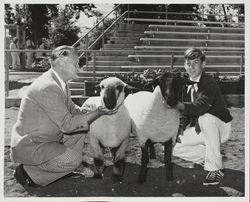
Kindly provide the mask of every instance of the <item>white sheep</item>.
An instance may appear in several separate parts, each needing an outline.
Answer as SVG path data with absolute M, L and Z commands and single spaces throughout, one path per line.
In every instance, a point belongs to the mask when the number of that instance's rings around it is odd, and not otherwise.
M 173 73 L 165 72 L 158 80 L 158 84 L 154 90 L 153 93 L 144 91 L 139 92 L 134 94 L 128 95 L 124 102 L 129 112 L 129 114 L 132 120 L 132 131 L 138 138 L 139 144 L 142 150 L 141 167 L 138 182 L 141 183 L 146 180 L 147 168 L 147 164 L 149 160 L 148 149 L 152 150 L 152 143 L 163 143 L 165 147 L 164 148 L 164 158 L 166 169 L 166 176 L 167 180 L 172 180 L 173 178 L 171 158 L 172 154 L 172 138 L 174 142 L 175 142 L 178 131 L 179 125 L 179 119 L 180 115 L 179 111 L 173 108 L 177 103 L 178 92 L 181 88 L 183 84 L 180 78 Z
M 83 106 L 89 105 L 104 106 L 109 109 L 113 109 L 118 108 L 117 113 L 110 115 L 104 115 L 99 118 L 93 122 L 90 126 L 89 135 L 89 140 L 90 146 L 93 151 L 95 169 L 94 172 L 94 178 L 102 178 L 104 169 L 103 154 L 102 148 L 105 147 L 111 148 L 111 151 L 113 155 L 113 174 L 114 180 L 122 180 L 122 176 L 124 171 L 125 165 L 125 151 L 128 145 L 129 140 L 129 136 L 131 132 L 131 120 L 127 109 L 123 104 L 125 97 L 125 92 L 127 88 L 127 84 L 115 77 L 110 77 L 101 81 L 100 86 L 101 90 L 100 95 L 101 96 L 91 97 L 87 99 Z

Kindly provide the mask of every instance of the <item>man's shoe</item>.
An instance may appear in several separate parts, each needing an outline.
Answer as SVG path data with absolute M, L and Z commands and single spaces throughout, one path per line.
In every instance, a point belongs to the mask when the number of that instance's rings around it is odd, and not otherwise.
M 218 185 L 223 177 L 224 176 L 224 172 L 223 174 L 222 170 L 218 170 L 214 171 L 210 171 L 207 175 L 206 178 L 203 182 L 203 185 Z
M 17 166 L 14 172 L 14 176 L 18 183 L 20 183 L 22 185 L 26 185 L 34 187 L 39 187 L 39 185 L 38 185 L 32 181 L 32 180 L 28 175 L 26 171 L 24 170 L 23 165 L 24 164 L 21 164 Z

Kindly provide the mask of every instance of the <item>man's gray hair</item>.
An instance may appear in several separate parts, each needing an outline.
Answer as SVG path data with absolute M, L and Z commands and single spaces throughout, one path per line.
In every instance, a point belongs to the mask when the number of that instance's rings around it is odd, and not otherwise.
M 77 52 L 74 47 L 70 46 L 63 45 L 61 46 L 60 46 L 56 48 L 52 51 L 52 53 L 50 57 L 51 62 L 55 61 L 56 59 L 61 57 L 65 57 L 71 54 L 73 54 L 77 55 Z

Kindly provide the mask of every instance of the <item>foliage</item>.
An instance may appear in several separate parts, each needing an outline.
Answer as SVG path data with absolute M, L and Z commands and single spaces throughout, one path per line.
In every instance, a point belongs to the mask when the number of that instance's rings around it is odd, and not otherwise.
M 30 36 L 37 46 L 41 43 L 41 38 L 49 38 L 49 31 L 48 27 L 52 19 L 56 19 L 60 15 L 59 10 L 62 5 L 58 4 L 15 4 L 14 8 L 11 7 L 10 4 L 5 4 L 5 24 L 12 24 L 23 25 L 26 29 L 26 33 Z M 74 20 L 78 20 L 81 11 L 87 15 L 91 15 L 92 8 L 95 8 L 94 4 L 66 4 L 64 7 L 66 11 L 65 12 Z M 71 35 L 67 35 L 66 37 L 71 37 Z
M 12 13 L 13 8 L 9 5 L 11 4 L 5 4 L 5 15 L 4 19 L 6 24 L 13 24 L 15 21 L 15 16 L 13 12 Z
M 50 63 L 48 59 L 49 58 L 37 58 L 32 64 L 32 69 L 35 70 L 44 70 L 44 71 L 48 70 L 51 66 L 50 67 Z
M 108 19 L 110 18 L 106 19 L 105 18 L 104 22 L 99 24 L 100 25 L 95 28 L 89 37 L 89 45 L 93 44 L 94 41 L 95 43 L 95 41 L 103 32 L 104 31 L 113 23 L 114 19 Z M 95 50 L 97 49 L 100 49 L 102 46 L 102 39 L 100 39 L 90 48 Z M 110 29 L 104 36 L 104 43 L 106 42 L 109 37 L 112 33 L 112 32 Z
M 194 20 L 217 21 L 223 21 L 224 17 L 217 16 L 220 15 L 244 15 L 244 4 L 123 4 L 120 8 L 120 14 L 124 12 L 129 8 L 130 11 L 155 11 L 166 12 L 166 7 L 168 13 L 170 12 L 189 13 L 198 14 L 196 15 L 191 15 L 193 16 L 186 15 L 182 15 L 168 14 L 167 17 L 169 19 L 173 19 Z M 166 14 L 139 13 L 130 13 L 130 17 L 132 17 L 141 18 L 139 17 L 147 18 L 166 19 Z M 239 21 L 243 22 L 244 21 L 244 17 L 239 17 Z M 205 19 L 201 18 L 201 14 L 205 14 Z M 216 16 L 209 16 L 210 14 L 214 15 L 218 15 Z M 235 20 L 231 19 L 229 20 L 233 21 Z
M 143 73 L 133 72 L 135 71 L 124 73 L 115 73 L 112 75 L 110 75 L 110 76 L 115 77 L 119 78 L 120 79 L 125 82 L 137 82 L 142 84 L 146 84 L 151 82 L 161 75 L 164 71 L 165 70 L 159 69 L 145 69 Z M 105 76 L 99 79 L 100 81 L 108 77 L 110 77 L 109 76 Z
M 97 7 L 93 4 L 69 4 L 64 7 L 68 10 L 72 10 L 71 11 L 73 14 L 75 18 L 75 19 L 79 19 L 80 15 L 81 11 L 82 12 L 89 17 L 90 17 L 94 16 L 92 14 L 93 10 L 92 9 Z
M 56 47 L 62 45 L 71 45 L 76 41 L 78 40 L 78 35 L 80 32 L 80 28 L 74 25 L 75 21 L 71 19 L 74 14 L 71 9 L 70 9 L 67 7 L 66 6 L 64 10 L 63 8 L 60 12 L 59 10 L 59 15 L 55 17 L 50 21 L 50 25 L 48 27 L 50 39 L 53 43 L 53 46 Z

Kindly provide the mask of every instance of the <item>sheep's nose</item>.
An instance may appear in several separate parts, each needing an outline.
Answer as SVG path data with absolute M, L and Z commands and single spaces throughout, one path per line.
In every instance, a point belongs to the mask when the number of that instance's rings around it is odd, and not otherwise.
M 104 100 L 105 107 L 110 110 L 114 109 L 116 105 L 116 100 L 114 99 L 109 99 L 106 97 L 104 97 L 103 102 Z
M 177 102 L 177 101 L 176 97 L 167 97 L 166 101 L 169 106 L 172 107 L 176 106 Z

